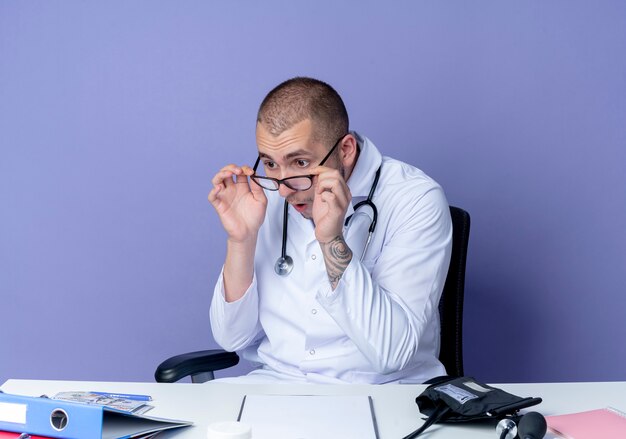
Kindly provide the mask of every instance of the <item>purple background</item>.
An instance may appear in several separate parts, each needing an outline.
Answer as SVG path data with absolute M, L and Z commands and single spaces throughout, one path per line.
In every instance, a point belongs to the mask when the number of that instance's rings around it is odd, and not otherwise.
M 622 1 L 408 1 L 404 2 L 184 1 L 4 1 L 0 1 L 0 383 L 9 378 L 151 381 L 155 366 L 169 355 L 216 346 L 210 334 L 207 309 L 224 254 L 224 234 L 206 198 L 212 176 L 224 163 L 249 163 L 255 158 L 255 112 L 261 99 L 276 83 L 296 75 L 310 75 L 331 82 L 344 97 L 353 126 L 371 138 L 384 153 L 420 167 L 444 185 L 450 203 L 468 209 L 473 220 L 466 287 L 465 340 L 466 373 L 489 382 L 626 380 L 626 280 L 626 3 Z

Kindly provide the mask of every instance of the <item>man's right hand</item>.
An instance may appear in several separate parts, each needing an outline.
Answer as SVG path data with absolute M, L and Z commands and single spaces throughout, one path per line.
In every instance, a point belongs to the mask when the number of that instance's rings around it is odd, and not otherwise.
M 238 166 L 231 164 L 222 168 L 212 179 L 213 188 L 209 194 L 208 199 L 217 212 L 222 224 L 228 235 L 229 241 L 233 243 L 246 243 L 256 240 L 258 231 L 264 220 L 267 203 L 267 199 L 263 189 L 248 178 L 255 172 L 248 166 Z

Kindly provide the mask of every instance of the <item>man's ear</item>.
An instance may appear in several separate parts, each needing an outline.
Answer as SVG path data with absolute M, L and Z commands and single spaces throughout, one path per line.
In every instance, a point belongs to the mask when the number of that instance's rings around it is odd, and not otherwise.
M 343 166 L 348 169 L 352 169 L 356 162 L 358 155 L 358 144 L 353 134 L 349 134 L 344 137 L 339 146 L 340 148 L 340 155 Z

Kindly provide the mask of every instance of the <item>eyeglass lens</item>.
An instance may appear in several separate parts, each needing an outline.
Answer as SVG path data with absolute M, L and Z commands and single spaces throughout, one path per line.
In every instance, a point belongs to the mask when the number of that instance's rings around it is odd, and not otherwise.
M 252 178 L 255 182 L 265 189 L 272 190 L 278 190 L 281 183 L 293 190 L 301 191 L 309 189 L 312 185 L 312 180 L 310 177 L 306 176 L 299 177 L 299 176 L 287 178 L 279 181 L 268 177 L 264 177 L 256 175 L 253 175 Z

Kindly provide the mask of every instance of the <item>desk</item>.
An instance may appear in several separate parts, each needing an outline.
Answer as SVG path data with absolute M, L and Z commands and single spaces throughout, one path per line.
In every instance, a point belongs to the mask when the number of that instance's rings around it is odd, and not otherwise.
M 380 435 L 382 439 L 398 439 L 417 428 L 422 423 L 420 414 L 414 400 L 424 389 L 425 385 L 367 385 L 241 384 L 209 382 L 203 384 L 129 383 L 61 381 L 27 380 L 8 380 L 1 388 L 4 392 L 34 396 L 45 394 L 51 395 L 61 391 L 88 390 L 122 393 L 150 394 L 156 407 L 148 413 L 152 415 L 193 421 L 195 426 L 177 431 L 161 433 L 160 438 L 192 439 L 205 439 L 207 425 L 216 421 L 236 420 L 243 396 L 247 394 L 309 394 L 332 395 L 372 395 Z M 626 410 L 626 382 L 613 383 L 561 383 L 539 384 L 509 384 L 495 385 L 512 393 L 522 396 L 538 396 L 543 398 L 543 403 L 533 408 L 545 415 L 573 412 L 612 406 L 622 411 Z M 495 430 L 485 425 L 435 425 L 430 428 L 424 438 L 433 439 L 460 438 L 468 439 L 496 438 Z

